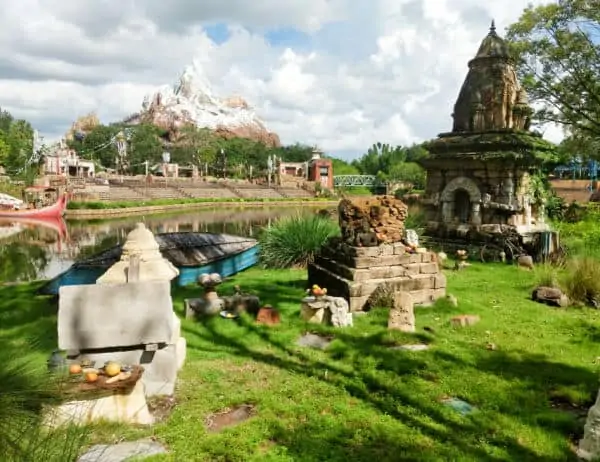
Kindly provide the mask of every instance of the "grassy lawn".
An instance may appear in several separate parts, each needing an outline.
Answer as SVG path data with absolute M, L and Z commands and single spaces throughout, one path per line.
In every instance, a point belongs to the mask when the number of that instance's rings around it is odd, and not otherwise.
M 235 321 L 215 318 L 203 323 L 182 321 L 182 334 L 188 340 L 188 358 L 180 374 L 176 406 L 170 417 L 149 430 L 99 424 L 86 439 L 91 443 L 152 435 L 168 447 L 172 454 L 147 460 L 200 461 L 394 461 L 402 460 L 479 461 L 576 461 L 570 446 L 581 436 L 584 418 L 598 390 L 598 341 L 600 337 L 600 311 L 588 309 L 554 309 L 527 300 L 534 283 L 534 274 L 508 266 L 475 264 L 462 272 L 447 272 L 450 293 L 459 298 L 458 308 L 440 300 L 433 308 L 417 308 L 417 334 L 405 334 L 387 331 L 387 309 L 376 310 L 355 320 L 355 327 L 339 330 L 304 324 L 299 319 L 299 301 L 303 295 L 305 272 L 296 270 L 266 271 L 251 269 L 223 285 L 220 292 L 229 293 L 234 283 L 280 309 L 284 321 L 277 327 L 256 326 L 249 317 Z M 32 297 L 28 286 L 0 287 L 0 342 L 7 348 L 17 347 L 42 364 L 56 343 L 55 308 L 45 299 Z M 237 426 L 210 434 L 203 428 L 207 415 L 245 402 L 256 406 L 256 416 Z M 326 351 L 297 347 L 295 339 L 308 330 L 336 335 Z M 478 409 L 466 417 L 438 401 L 447 396 L 459 397 Z M 456 314 L 479 314 L 482 322 L 468 328 L 452 328 L 448 320 Z M 177 289 L 174 293 L 177 313 L 183 313 L 183 298 L 198 296 L 198 289 Z M 413 352 L 390 349 L 395 345 L 421 342 L 432 343 L 429 351 Z

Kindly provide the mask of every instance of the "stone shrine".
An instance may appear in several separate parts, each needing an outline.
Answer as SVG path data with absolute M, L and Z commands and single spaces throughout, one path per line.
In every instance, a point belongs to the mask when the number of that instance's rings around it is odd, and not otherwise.
M 320 253 L 308 267 L 308 281 L 311 286 L 315 284 L 328 289 L 328 296 L 341 297 L 348 301 L 350 312 L 363 311 L 369 309 L 377 296 L 383 291 L 398 292 L 409 292 L 415 305 L 428 305 L 446 294 L 446 279 L 437 262 L 437 255 L 424 249 L 416 250 L 402 242 L 406 207 L 401 201 L 390 196 L 382 196 L 373 198 L 352 200 L 347 199 L 341 200 L 338 210 L 343 237 L 331 239 L 322 249 Z
M 124 245 L 121 260 L 113 265 L 94 285 L 61 286 L 59 294 L 58 330 L 59 348 L 67 351 L 70 360 L 86 358 L 101 365 L 110 360 L 130 365 L 142 365 L 145 371 L 142 377 L 146 396 L 173 395 L 178 371 L 183 365 L 186 355 L 186 341 L 181 335 L 181 323 L 174 311 L 171 295 L 171 280 L 178 276 L 179 272 L 170 262 L 162 257 L 153 234 L 141 222 L 130 232 Z
M 518 81 L 507 43 L 498 35 L 493 22 L 489 32 L 482 42 L 474 58 L 468 63 L 469 69 L 454 107 L 452 131 L 424 144 L 430 155 L 418 162 L 428 171 L 423 204 L 428 221 L 426 234 L 433 237 L 462 239 L 475 236 L 479 233 L 498 235 L 513 232 L 521 236 L 549 229 L 544 219 L 544 207 L 535 190 L 535 183 L 530 180 L 535 169 L 554 156 L 554 145 L 542 139 L 541 135 L 529 131 L 533 111 L 528 103 L 527 94 Z

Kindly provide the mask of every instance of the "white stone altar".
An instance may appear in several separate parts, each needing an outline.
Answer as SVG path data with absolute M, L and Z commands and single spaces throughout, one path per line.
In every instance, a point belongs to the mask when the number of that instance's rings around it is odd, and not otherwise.
M 142 379 L 146 396 L 173 395 L 178 371 L 183 365 L 186 355 L 186 341 L 181 335 L 181 322 L 173 310 L 170 281 L 178 275 L 178 270 L 160 254 L 159 246 L 151 232 L 140 222 L 127 238 L 120 261 L 114 265 L 93 285 L 66 286 L 60 287 L 58 322 L 59 348 L 67 350 L 68 358 L 74 360 L 84 357 L 96 362 L 100 367 L 107 361 L 112 360 L 131 365 L 142 365 L 145 370 Z
M 353 321 L 352 314 L 349 310 L 348 302 L 343 297 L 321 296 L 317 297 L 313 296 L 309 296 L 302 299 L 301 312 L 301 318 L 308 322 L 331 325 L 335 327 L 344 327 L 353 325 Z

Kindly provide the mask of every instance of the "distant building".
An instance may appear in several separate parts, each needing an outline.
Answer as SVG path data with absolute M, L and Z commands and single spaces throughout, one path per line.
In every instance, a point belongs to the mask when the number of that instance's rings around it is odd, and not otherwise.
M 78 156 L 76 151 L 67 147 L 65 142 L 62 140 L 44 156 L 44 162 L 43 166 L 44 174 L 49 175 L 53 175 L 73 177 L 92 178 L 95 176 L 95 164 L 91 161 L 82 159 Z
M 321 157 L 322 152 L 315 148 L 311 160 L 304 162 L 288 162 L 278 161 L 277 170 L 281 184 L 283 176 L 301 178 L 321 184 L 323 188 L 333 189 L 333 168 L 332 161 Z

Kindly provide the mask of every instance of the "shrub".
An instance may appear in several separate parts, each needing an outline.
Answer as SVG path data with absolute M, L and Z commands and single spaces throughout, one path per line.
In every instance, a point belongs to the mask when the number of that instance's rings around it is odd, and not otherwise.
M 563 285 L 566 293 L 573 302 L 595 307 L 600 307 L 600 260 L 592 257 L 574 258 L 569 264 L 565 273 Z
M 303 215 L 299 214 L 289 217 L 284 217 L 268 228 L 264 229 L 259 238 L 261 260 L 266 267 L 275 268 L 305 267 L 311 262 L 324 244 L 332 237 L 339 235 L 339 227 L 337 223 L 329 218 L 314 214 Z

